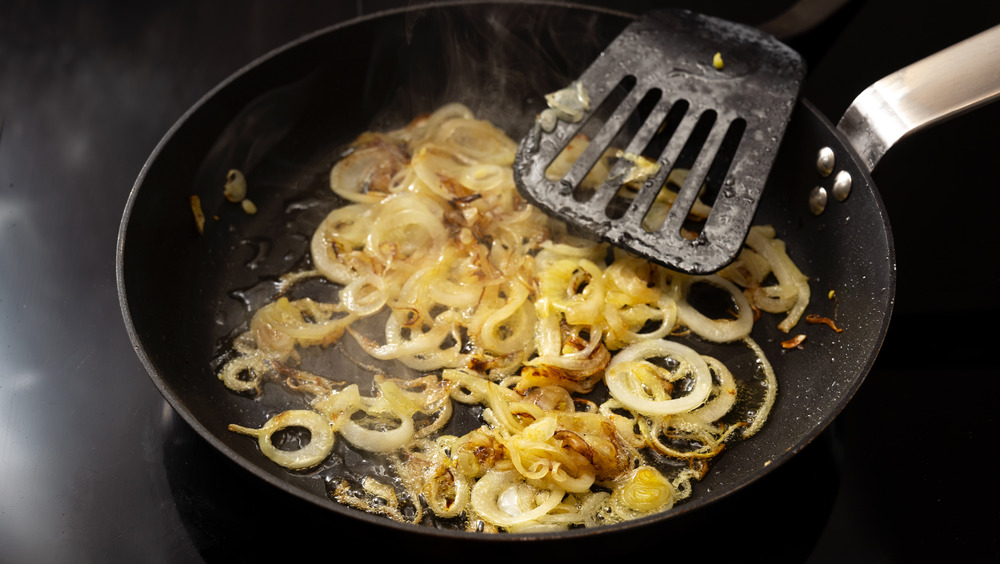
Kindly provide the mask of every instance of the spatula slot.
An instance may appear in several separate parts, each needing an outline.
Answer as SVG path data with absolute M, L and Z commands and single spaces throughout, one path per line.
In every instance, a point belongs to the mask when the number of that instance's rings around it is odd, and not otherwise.
M 574 195 L 577 201 L 584 202 L 588 201 L 600 192 L 607 190 L 616 190 L 630 170 L 641 147 L 634 143 L 635 138 L 642 135 L 640 130 L 651 127 L 646 124 L 661 101 L 662 91 L 657 88 L 648 90 L 638 100 L 638 92 L 633 92 L 633 96 L 623 102 L 607 121 L 601 131 L 565 177 L 564 181 L 573 184 L 576 188 Z M 591 177 L 578 181 L 581 171 L 595 155 L 598 161 L 586 171 Z M 606 201 L 608 196 L 598 199 Z M 636 130 L 640 131 L 638 136 Z
M 700 200 L 708 206 L 713 206 L 723 186 L 747 127 L 747 122 L 742 118 L 736 118 L 730 123 L 719 149 L 708 171 L 704 184 L 704 190 Z
M 677 130 L 681 122 L 688 110 L 690 105 L 688 101 L 683 98 L 672 103 L 669 107 L 669 111 L 664 119 L 659 124 L 655 133 L 640 154 L 644 157 L 656 161 L 665 148 L 667 144 Z
M 686 217 L 696 200 L 702 186 L 696 170 L 692 170 L 699 158 L 718 117 L 716 110 L 706 110 L 700 114 L 685 138 L 679 138 L 664 149 L 659 160 L 663 168 L 654 179 L 656 190 L 652 197 L 640 195 L 633 207 L 634 213 L 641 214 L 643 228 L 649 232 L 656 232 L 665 226 L 670 215 L 681 215 Z M 684 142 L 675 158 L 670 157 L 676 150 L 676 144 Z M 670 189 L 669 184 L 680 185 L 680 190 Z M 647 187 L 643 191 L 652 189 Z M 667 182 L 672 178 L 673 182 Z
M 542 119 L 519 146 L 515 167 L 515 183 L 527 200 L 585 232 L 674 269 L 693 274 L 713 273 L 735 258 L 746 237 L 805 72 L 801 57 L 784 44 L 755 30 L 683 10 L 656 11 L 629 25 L 571 87 L 577 89 L 555 93 L 590 101 L 587 119 L 561 121 L 552 129 Z M 731 54 L 724 67 L 711 64 L 713 53 Z M 586 138 L 570 142 L 581 131 L 593 140 L 588 147 Z
M 689 109 L 687 100 L 678 100 L 672 103 L 662 98 L 643 123 L 625 150 L 626 154 L 639 155 L 657 166 L 663 165 L 658 159 L 669 141 L 673 137 Z M 636 163 L 626 159 L 619 159 L 609 175 L 609 180 L 600 190 L 614 190 L 614 193 L 603 207 L 604 213 L 609 219 L 616 220 L 624 216 L 635 199 L 639 187 L 635 181 L 628 183 L 622 181 L 634 173 Z
M 698 239 L 705 230 L 708 219 L 714 214 L 714 207 L 721 190 L 724 197 L 729 197 L 732 190 L 722 190 L 747 127 L 747 121 L 741 118 L 721 119 L 716 115 L 706 116 L 707 111 L 699 120 L 662 188 L 660 193 L 643 220 L 643 227 L 647 232 L 664 234 L 690 240 Z M 664 209 L 664 204 L 672 200 L 669 209 Z M 671 184 L 680 185 L 680 189 L 672 189 Z
M 584 118 L 582 123 L 574 123 L 561 119 L 552 133 L 544 136 L 546 140 L 542 150 L 546 155 L 542 158 L 545 168 L 545 178 L 560 185 L 561 190 L 568 192 L 579 186 L 598 162 L 603 150 L 597 150 L 600 146 L 589 140 L 607 139 L 603 142 L 606 147 L 618 131 L 610 132 L 608 123 L 630 98 L 637 81 L 634 76 L 626 75 L 607 94 L 594 110 Z

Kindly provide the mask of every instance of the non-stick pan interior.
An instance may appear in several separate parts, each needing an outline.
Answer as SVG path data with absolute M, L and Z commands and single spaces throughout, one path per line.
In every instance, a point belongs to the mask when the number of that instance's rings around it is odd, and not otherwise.
M 140 175 L 126 209 L 119 240 L 119 289 L 130 335 L 153 380 L 173 407 L 208 441 L 245 468 L 286 491 L 345 514 L 394 527 L 390 522 L 342 507 L 328 499 L 323 478 L 289 472 L 264 459 L 253 441 L 225 430 L 230 423 L 259 424 L 280 409 L 274 404 L 230 394 L 214 375 L 214 365 L 229 339 L 246 326 L 252 311 L 273 296 L 275 278 L 304 262 L 313 227 L 338 202 L 327 187 L 327 176 L 341 146 L 365 130 L 396 127 L 447 102 L 462 102 L 518 139 L 543 105 L 542 94 L 566 85 L 629 20 L 618 14 L 552 6 L 475 5 L 394 12 L 326 30 L 252 63 L 209 94 L 179 121 L 157 148 Z M 829 181 L 816 173 L 815 153 L 822 144 L 841 145 L 831 126 L 807 105 L 798 106 L 758 215 L 759 222 L 772 222 L 813 285 L 811 312 L 836 318 L 842 334 L 822 325 L 796 327 L 808 336 L 800 349 L 783 350 L 778 343 L 790 337 L 775 330 L 778 318 L 761 320 L 754 335 L 769 356 L 779 376 L 779 400 L 770 422 L 759 435 L 728 450 L 696 489 L 692 499 L 659 519 L 705 505 L 753 481 L 802 448 L 826 426 L 853 394 L 873 361 L 888 322 L 894 288 L 894 262 L 891 239 L 878 195 L 846 149 L 838 149 L 838 167 L 849 169 L 855 178 L 853 195 L 818 218 L 808 212 L 807 199 L 811 187 Z M 223 199 L 222 188 L 227 170 L 242 169 L 258 212 L 252 216 Z M 207 219 L 203 235 L 197 232 L 188 198 L 199 195 Z M 347 362 L 329 368 L 353 378 Z

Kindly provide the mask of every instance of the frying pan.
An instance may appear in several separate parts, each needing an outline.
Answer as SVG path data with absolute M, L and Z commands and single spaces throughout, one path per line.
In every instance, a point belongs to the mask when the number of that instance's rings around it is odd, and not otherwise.
M 340 148 L 362 131 L 394 128 L 447 102 L 459 101 L 518 139 L 541 107 L 543 94 L 557 89 L 579 73 L 632 18 L 629 14 L 563 5 L 440 5 L 383 13 L 319 31 L 275 51 L 246 66 L 205 96 L 170 129 L 143 167 L 128 200 L 121 223 L 117 253 L 117 282 L 125 323 L 135 349 L 155 385 L 178 414 L 212 446 L 250 472 L 283 491 L 338 514 L 392 529 L 415 529 L 341 506 L 328 498 L 322 476 L 289 472 L 261 456 L 254 441 L 226 430 L 228 424 L 258 425 L 282 408 L 276 404 L 231 394 L 215 377 L 216 362 L 231 338 L 246 327 L 252 312 L 273 297 L 276 277 L 305 262 L 312 229 L 338 202 L 327 186 L 327 176 Z M 794 332 L 808 335 L 802 348 L 785 350 L 778 345 L 789 336 L 776 331 L 777 319 L 762 319 L 753 332 L 779 374 L 779 399 L 767 425 L 754 438 L 732 445 L 715 463 L 690 500 L 661 515 L 601 529 L 500 537 L 513 540 L 567 538 L 652 525 L 709 506 L 761 479 L 803 449 L 825 429 L 857 391 L 877 355 L 891 316 L 895 286 L 895 260 L 890 225 L 866 165 L 838 129 L 806 101 L 796 107 L 757 215 L 757 223 L 772 223 L 801 268 L 811 279 L 813 297 L 809 312 L 836 318 L 841 334 L 821 325 L 800 325 Z M 810 194 L 817 185 L 831 190 L 835 175 L 822 176 L 817 169 L 817 154 L 821 147 L 831 147 L 836 168 L 853 178 L 851 195 L 817 215 L 809 209 Z M 242 169 L 258 213 L 250 215 L 223 199 L 222 188 L 227 169 Z M 208 217 L 203 234 L 197 232 L 188 201 L 197 194 Z M 340 380 L 358 376 L 346 360 L 321 370 Z M 427 527 L 420 534 L 469 538 L 468 533 Z M 750 359 L 735 357 L 730 362 L 748 364 Z

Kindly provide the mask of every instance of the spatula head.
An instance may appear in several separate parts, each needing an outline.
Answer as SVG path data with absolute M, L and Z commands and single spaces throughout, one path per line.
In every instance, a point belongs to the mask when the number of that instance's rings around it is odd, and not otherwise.
M 766 180 L 798 95 L 806 67 L 800 55 L 778 40 L 754 28 L 687 11 L 651 12 L 627 27 L 574 84 L 550 98 L 550 110 L 543 112 L 532 131 L 520 142 L 513 172 L 520 193 L 545 211 L 618 246 L 673 269 L 698 275 L 719 271 L 739 253 L 753 219 Z M 697 217 L 710 207 L 707 219 Z M 581 143 L 583 131 L 590 143 Z

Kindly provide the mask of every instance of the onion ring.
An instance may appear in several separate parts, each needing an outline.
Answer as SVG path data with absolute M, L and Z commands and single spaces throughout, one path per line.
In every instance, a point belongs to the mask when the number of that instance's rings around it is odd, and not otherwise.
M 661 416 L 675 414 L 693 410 L 702 405 L 708 398 L 712 388 L 712 379 L 707 363 L 695 350 L 672 341 L 659 340 L 638 342 L 623 349 L 610 361 L 605 377 L 605 382 L 612 396 L 628 408 L 646 415 Z M 652 357 L 670 357 L 687 364 L 695 384 L 688 394 L 667 400 L 653 400 L 640 391 L 641 386 L 629 369 L 636 363 Z

